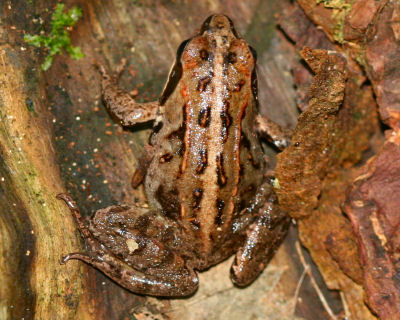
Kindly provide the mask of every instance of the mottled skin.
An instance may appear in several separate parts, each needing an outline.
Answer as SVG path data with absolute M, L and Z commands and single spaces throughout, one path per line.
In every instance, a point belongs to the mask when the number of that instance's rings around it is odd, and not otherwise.
M 205 21 L 198 35 L 182 43 L 178 51 L 177 58 L 159 103 L 139 104 L 117 87 L 118 76 L 109 76 L 102 67 L 104 100 L 109 110 L 124 125 L 133 125 L 139 122 L 155 120 L 154 130 L 133 180 L 134 187 L 144 181 L 149 208 L 122 205 L 109 207 L 96 212 L 87 229 L 84 224 L 75 203 L 67 194 L 58 195 L 69 205 L 77 220 L 79 228 L 91 248 L 87 253 L 73 253 L 66 256 L 64 262 L 70 259 L 80 259 L 99 269 L 124 287 L 136 293 L 159 296 L 182 296 L 191 294 L 198 287 L 198 280 L 195 270 L 204 270 L 236 253 L 231 272 L 232 281 L 241 287 L 253 281 L 266 265 L 286 233 L 289 223 L 288 217 L 280 210 L 266 174 L 267 168 L 259 140 L 260 135 L 266 136 L 280 148 L 288 144 L 287 132 L 258 114 L 257 83 L 255 68 L 255 54 L 245 41 L 238 36 L 230 19 L 223 15 L 213 15 Z

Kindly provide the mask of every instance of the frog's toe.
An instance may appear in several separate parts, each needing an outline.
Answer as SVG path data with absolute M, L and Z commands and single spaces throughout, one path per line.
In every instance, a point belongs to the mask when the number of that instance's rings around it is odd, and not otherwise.
M 117 66 L 116 71 L 116 75 L 118 75 L 119 76 L 124 70 L 127 64 L 127 60 L 126 58 L 122 58 Z
M 88 263 L 89 259 L 90 261 L 90 256 L 87 254 L 86 253 L 74 252 L 75 253 L 70 253 L 62 257 L 60 261 L 60 264 L 65 264 L 70 260 L 72 259 L 81 260 Z

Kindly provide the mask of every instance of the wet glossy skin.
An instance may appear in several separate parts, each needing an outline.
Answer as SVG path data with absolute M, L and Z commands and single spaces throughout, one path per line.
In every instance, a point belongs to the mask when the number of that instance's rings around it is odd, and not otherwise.
M 230 19 L 223 15 L 213 15 L 205 21 L 199 34 L 184 42 L 178 50 L 176 61 L 159 103 L 138 104 L 125 93 L 117 88 L 117 78 L 108 76 L 103 68 L 103 97 L 108 108 L 125 126 L 154 119 L 154 130 L 133 180 L 135 187 L 143 180 L 150 209 L 133 206 L 113 206 L 97 211 L 87 229 L 82 221 L 75 203 L 65 194 L 58 196 L 66 201 L 76 217 L 79 228 L 90 246 L 90 252 L 69 254 L 64 260 L 80 259 L 99 269 L 120 284 L 133 292 L 161 296 L 179 296 L 191 294 L 198 287 L 198 280 L 195 270 L 203 270 L 235 254 L 235 259 L 231 272 L 232 281 L 241 287 L 253 281 L 266 265 L 285 235 L 290 219 L 276 206 L 276 198 L 265 175 L 267 170 L 259 139 L 264 134 L 278 146 L 286 145 L 287 139 L 283 130 L 269 120 L 261 117 L 258 113 L 255 55 L 246 42 L 238 36 Z

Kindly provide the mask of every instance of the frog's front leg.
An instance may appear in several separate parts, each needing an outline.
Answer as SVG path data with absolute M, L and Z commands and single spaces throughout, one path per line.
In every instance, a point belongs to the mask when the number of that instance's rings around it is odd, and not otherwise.
M 100 65 L 99 69 L 102 76 L 102 92 L 103 100 L 110 113 L 114 115 L 120 122 L 124 126 L 132 126 L 136 124 L 153 120 L 156 118 L 157 111 L 159 107 L 159 102 L 138 103 L 126 92 L 118 86 L 118 80 L 124 66 L 125 62 L 124 59 L 122 63 L 119 67 L 116 74 L 110 75 L 107 73 L 104 67 Z
M 280 209 L 278 205 L 276 196 L 266 182 L 259 190 L 258 199 L 255 200 L 256 203 L 264 203 L 255 214 L 257 218 L 246 228 L 246 236 L 244 244 L 240 247 L 236 254 L 234 262 L 231 269 L 231 276 L 232 282 L 239 286 L 245 286 L 253 281 L 262 271 L 268 263 L 283 240 L 286 234 L 290 224 L 290 217 Z
M 282 127 L 268 118 L 259 114 L 256 119 L 256 127 L 261 137 L 265 138 L 271 142 L 280 150 L 282 150 L 287 147 L 290 143 L 292 134 L 292 130 Z
M 186 296 L 194 292 L 198 286 L 198 277 L 194 270 L 186 264 L 183 258 L 174 252 L 173 247 L 177 245 L 180 239 L 178 227 L 169 221 L 165 224 L 161 216 L 144 208 L 124 206 L 113 206 L 97 211 L 88 228 L 83 221 L 75 202 L 67 194 L 61 194 L 57 197 L 65 201 L 74 215 L 81 233 L 90 247 L 90 251 L 83 253 L 71 253 L 62 258 L 62 264 L 71 259 L 78 259 L 98 269 L 125 288 L 135 293 L 157 296 L 167 296 L 171 297 Z M 185 246 L 185 243 L 179 243 L 178 247 Z

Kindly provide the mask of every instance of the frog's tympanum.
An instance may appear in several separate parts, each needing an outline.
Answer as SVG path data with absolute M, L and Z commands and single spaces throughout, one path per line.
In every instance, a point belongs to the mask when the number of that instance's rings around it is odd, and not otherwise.
M 79 259 L 100 270 L 122 286 L 136 293 L 158 296 L 183 296 L 192 294 L 198 287 L 197 271 L 205 270 L 235 254 L 235 258 L 231 269 L 231 279 L 237 286 L 245 286 L 254 280 L 264 268 L 281 242 L 288 228 L 290 218 L 280 210 L 267 173 L 268 169 L 259 139 L 266 136 L 280 150 L 288 144 L 288 132 L 258 113 L 256 62 L 256 53 L 237 33 L 231 20 L 223 15 L 212 15 L 203 24 L 198 34 L 182 43 L 177 51 L 177 57 L 159 102 L 138 103 L 128 94 L 117 87 L 118 75 L 109 76 L 101 66 L 103 98 L 108 110 L 125 126 L 132 126 L 140 122 L 154 120 L 154 128 L 133 180 L 135 187 L 143 181 L 148 201 L 147 206 L 123 205 L 111 206 L 97 211 L 86 227 L 74 201 L 65 193 L 57 196 L 66 202 L 76 218 L 77 224 L 90 249 L 83 253 L 70 253 L 62 260 Z

